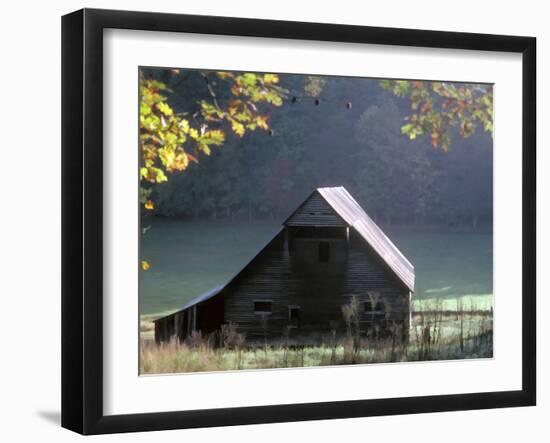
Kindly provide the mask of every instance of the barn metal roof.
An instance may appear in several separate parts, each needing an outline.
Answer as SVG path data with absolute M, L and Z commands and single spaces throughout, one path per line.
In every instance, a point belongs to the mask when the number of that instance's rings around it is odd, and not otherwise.
M 414 267 L 384 233 L 368 215 L 344 187 L 324 187 L 316 190 L 349 226 L 353 228 L 373 249 L 395 274 L 406 286 L 409 290 L 414 291 L 415 276 Z
M 157 322 L 157 321 L 174 315 L 179 312 L 183 311 L 191 307 L 209 299 L 217 295 L 226 285 L 220 285 L 192 299 L 187 302 L 181 307 L 175 311 L 167 315 L 158 318 L 153 320 L 153 322 Z
M 213 297 L 219 293 L 226 285 L 220 285 L 190 300 L 182 306 L 179 310 L 184 310 L 194 305 L 207 300 Z

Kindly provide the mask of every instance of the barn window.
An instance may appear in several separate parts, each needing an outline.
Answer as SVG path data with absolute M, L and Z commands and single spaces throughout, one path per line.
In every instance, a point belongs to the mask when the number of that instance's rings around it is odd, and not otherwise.
M 319 248 L 318 252 L 319 262 L 328 262 L 330 257 L 330 244 L 327 242 L 319 242 Z
M 378 322 L 384 320 L 386 313 L 386 307 L 383 301 L 379 301 L 375 303 L 372 301 L 365 301 L 364 304 L 364 312 L 368 315 L 368 319 Z
M 301 315 L 301 311 L 299 306 L 289 306 L 289 323 L 294 327 L 298 328 L 300 327 Z
M 270 301 L 255 301 L 254 304 L 254 310 L 255 314 L 271 314 L 272 310 L 272 302 Z

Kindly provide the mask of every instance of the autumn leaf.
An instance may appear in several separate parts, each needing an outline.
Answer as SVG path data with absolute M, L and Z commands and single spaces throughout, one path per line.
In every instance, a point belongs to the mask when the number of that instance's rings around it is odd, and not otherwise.
M 173 111 L 171 107 L 167 104 L 163 102 L 159 102 L 161 103 L 157 103 L 156 107 L 158 108 L 160 112 L 162 112 L 165 116 L 169 116 L 173 115 Z
M 235 120 L 233 120 L 232 123 L 232 129 L 234 133 L 241 137 L 243 137 L 245 132 L 245 129 L 243 124 Z
M 234 74 L 230 72 L 218 71 L 216 74 L 219 78 L 224 80 L 229 78 L 233 78 L 234 76 Z
M 145 260 L 141 260 L 141 269 L 145 271 L 149 270 L 150 268 L 150 264 Z
M 409 100 L 410 108 L 410 115 L 405 118 L 408 122 L 401 126 L 401 132 L 412 140 L 416 139 L 419 135 L 429 134 L 431 145 L 435 148 L 440 148 L 447 152 L 451 144 L 451 128 L 457 128 L 460 137 L 467 138 L 474 134 L 478 126 L 492 134 L 493 128 L 493 91 L 491 85 L 471 85 L 442 82 L 408 81 L 404 80 L 381 80 L 379 86 L 390 91 L 395 95 Z
M 199 133 L 197 129 L 193 128 L 192 127 L 189 131 L 189 135 L 192 136 L 190 137 L 196 140 L 199 138 Z
M 147 200 L 144 206 L 145 208 L 145 209 L 149 210 L 153 210 L 154 209 L 154 205 L 152 201 L 151 200 Z
M 257 125 L 258 126 L 263 129 L 265 130 L 269 129 L 268 122 L 267 124 L 268 117 L 266 116 L 257 116 L 255 121 Z
M 264 83 L 269 84 L 277 83 L 279 82 L 279 78 L 278 75 L 274 74 L 264 74 L 264 75 L 263 79 Z

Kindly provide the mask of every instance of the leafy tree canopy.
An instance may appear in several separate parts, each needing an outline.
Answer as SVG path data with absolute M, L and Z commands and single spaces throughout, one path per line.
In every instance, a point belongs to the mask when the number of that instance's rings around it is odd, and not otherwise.
M 185 170 L 191 161 L 197 163 L 201 153 L 209 157 L 212 147 L 224 145 L 228 131 L 242 138 L 247 131 L 253 131 L 257 129 L 270 130 L 268 113 L 262 109 L 261 105 L 281 106 L 288 91 L 278 85 L 280 76 L 273 74 L 238 73 L 220 71 L 210 72 L 199 72 L 206 84 L 205 96 L 197 100 L 198 111 L 192 113 L 188 111 L 177 114 L 168 102 L 167 96 L 171 91 L 164 82 L 141 74 L 140 79 L 140 147 L 141 153 L 140 182 L 151 184 L 167 182 L 167 173 Z M 142 184 L 140 197 L 145 209 L 152 210 L 154 205 L 150 198 L 151 188 Z M 172 76 L 185 76 L 181 70 L 171 70 Z M 216 91 L 221 89 L 221 95 Z
M 430 137 L 431 144 L 435 148 L 441 147 L 445 151 L 449 150 L 451 143 L 451 128 L 458 128 L 459 134 L 464 138 L 470 137 L 476 130 L 478 126 L 482 126 L 484 130 L 492 134 L 493 128 L 493 90 L 491 85 L 475 84 L 460 84 L 441 82 L 394 80 L 381 80 L 380 84 L 383 88 L 390 91 L 398 97 L 409 99 L 411 113 L 406 118 L 406 122 L 401 128 L 401 132 L 413 140 L 420 136 L 426 135 Z

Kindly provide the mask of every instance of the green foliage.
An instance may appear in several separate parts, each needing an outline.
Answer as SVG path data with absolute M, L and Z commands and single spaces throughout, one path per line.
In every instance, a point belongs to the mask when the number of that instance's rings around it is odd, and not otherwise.
M 461 84 L 442 82 L 391 80 L 383 80 L 379 82 L 381 87 L 392 92 L 395 96 L 408 99 L 410 103 L 410 113 L 406 118 L 407 123 L 401 126 L 401 132 L 412 140 L 420 136 L 427 135 L 430 139 L 431 145 L 435 148 L 440 147 L 447 152 L 451 144 L 451 128 L 457 128 L 460 135 L 464 138 L 470 137 L 480 125 L 486 131 L 492 134 L 493 128 L 493 91 L 491 85 L 469 84 Z
M 169 173 L 186 170 L 191 162 L 198 163 L 200 153 L 210 156 L 212 147 L 221 146 L 225 143 L 227 135 L 226 125 L 237 137 L 243 137 L 247 131 L 259 129 L 269 130 L 268 115 L 259 108 L 262 103 L 277 107 L 282 105 L 286 90 L 278 85 L 279 77 L 275 74 L 266 74 L 218 72 L 198 72 L 208 84 L 203 96 L 197 102 L 199 109 L 195 114 L 188 110 L 177 114 L 167 100 L 172 92 L 164 82 L 145 76 L 143 71 L 140 76 L 140 181 L 150 184 L 159 184 L 167 181 Z M 231 98 L 222 103 L 218 98 L 215 88 L 230 91 Z M 147 198 L 139 197 L 146 209 L 153 209 L 152 202 Z M 172 76 L 184 76 L 181 71 L 173 69 Z M 141 196 L 146 195 L 146 190 L 141 190 Z

